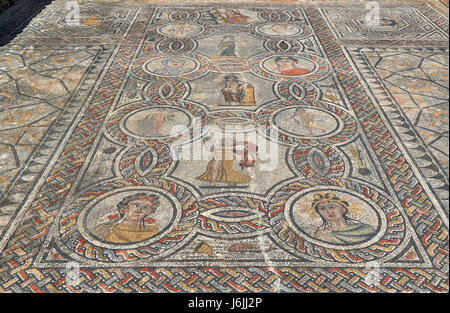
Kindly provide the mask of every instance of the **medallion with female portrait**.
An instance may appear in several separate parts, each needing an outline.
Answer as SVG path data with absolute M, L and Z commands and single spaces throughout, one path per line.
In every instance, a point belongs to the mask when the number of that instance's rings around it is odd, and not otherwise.
M 386 256 L 392 253 L 405 241 L 405 229 L 404 220 L 399 209 L 382 190 L 377 187 L 349 178 L 327 178 L 318 180 L 312 179 L 294 180 L 286 184 L 281 184 L 271 196 L 268 215 L 275 240 L 294 255 L 316 261 L 321 260 L 355 263 L 369 261 Z
M 333 244 L 344 245 L 352 245 L 367 242 L 377 234 L 380 226 L 380 215 L 372 207 L 368 202 L 358 197 L 347 192 L 339 191 L 320 191 L 304 195 L 292 203 L 292 209 L 290 216 L 293 224 L 303 232 L 317 240 Z

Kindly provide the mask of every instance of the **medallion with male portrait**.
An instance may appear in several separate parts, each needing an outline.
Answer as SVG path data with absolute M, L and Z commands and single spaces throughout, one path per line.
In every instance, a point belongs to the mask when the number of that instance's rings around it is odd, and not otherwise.
M 170 201 L 160 194 L 152 192 L 132 192 L 134 193 L 116 194 L 111 196 L 96 204 L 87 214 L 85 219 L 86 227 L 89 233 L 102 242 L 116 244 L 126 244 L 137 243 L 155 237 L 165 230 L 171 222 L 175 213 L 173 206 Z
M 147 73 L 159 76 L 170 77 L 179 76 L 193 72 L 197 67 L 197 62 L 191 58 L 175 56 L 170 56 L 166 57 L 152 58 L 143 65 L 143 70 Z

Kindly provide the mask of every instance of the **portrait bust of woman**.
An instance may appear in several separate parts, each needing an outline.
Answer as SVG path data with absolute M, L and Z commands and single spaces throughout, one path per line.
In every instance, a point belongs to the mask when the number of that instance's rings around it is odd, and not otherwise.
M 349 209 L 349 203 L 331 193 L 326 193 L 324 194 L 315 194 L 311 207 L 322 220 L 322 225 L 318 227 L 314 234 L 314 237 L 321 240 L 333 243 L 342 244 L 352 244 L 366 241 L 370 239 L 376 232 L 373 226 L 369 225 L 348 217 Z

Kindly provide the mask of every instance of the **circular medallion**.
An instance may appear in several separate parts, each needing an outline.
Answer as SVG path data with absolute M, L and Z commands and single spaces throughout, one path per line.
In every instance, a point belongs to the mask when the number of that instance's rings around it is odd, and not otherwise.
M 152 140 L 160 140 L 167 143 L 179 140 L 190 140 L 200 135 L 200 131 L 206 123 L 207 117 L 205 112 L 198 106 L 189 102 L 183 101 L 172 101 L 165 104 L 158 105 L 158 103 L 140 102 L 134 103 L 123 107 L 112 115 L 107 123 L 106 130 L 111 139 L 119 143 L 133 145 L 139 142 L 147 144 Z
M 185 75 L 194 72 L 198 67 L 198 62 L 195 60 L 187 57 L 175 56 L 161 56 L 163 57 L 154 58 L 144 63 L 142 67 L 145 72 L 149 74 L 158 76 L 167 77 L 173 77 Z
M 295 25 L 286 23 L 269 23 L 265 24 L 259 25 L 255 28 L 257 32 L 267 35 L 272 36 L 295 36 L 303 33 L 303 29 Z
M 339 120 L 338 117 L 320 108 L 308 106 L 303 106 L 301 107 L 286 108 L 278 111 L 272 116 L 272 123 L 278 126 L 281 132 L 294 136 L 306 138 L 314 138 L 316 139 L 332 135 L 337 133 L 342 129 L 342 124 Z
M 293 56 L 279 56 L 277 57 L 271 57 L 266 59 L 261 62 L 262 69 L 274 75 L 291 77 L 294 76 L 299 77 L 314 73 L 317 69 L 317 64 L 313 61 L 309 59 Z
M 365 199 L 356 193 L 352 191 L 339 188 L 330 188 L 322 189 L 318 188 L 298 194 L 286 202 L 286 209 L 285 213 L 287 220 L 293 227 L 297 231 L 314 242 L 334 245 L 338 248 L 355 245 L 363 243 L 368 243 L 378 234 L 382 227 L 386 228 L 384 221 L 384 215 L 376 205 L 369 199 Z
M 121 180 L 108 182 L 94 186 L 83 192 L 65 208 L 58 223 L 60 239 L 68 253 L 103 262 L 118 262 L 157 258 L 163 253 L 177 248 L 189 239 L 197 221 L 198 207 L 194 195 L 184 186 L 175 181 L 159 178 L 149 181 L 147 186 L 140 186 Z
M 351 115 L 339 106 L 325 102 L 313 102 L 310 104 L 299 102 L 303 105 L 294 105 L 290 102 L 278 101 L 263 107 L 258 114 L 258 126 L 265 130 L 267 135 L 273 138 L 276 137 L 279 141 L 289 144 L 314 145 L 325 144 L 332 145 L 341 144 L 353 137 L 356 132 L 356 121 Z M 276 131 L 278 134 L 268 134 L 272 131 Z
M 159 27 L 157 30 L 160 34 L 165 36 L 172 37 L 184 38 L 187 37 L 192 37 L 203 32 L 204 28 L 201 25 L 197 24 L 178 22 L 177 23 L 173 23 L 164 25 Z
M 156 39 L 160 39 L 161 41 L 167 43 L 162 46 L 158 43 L 156 43 L 156 49 L 160 51 L 164 51 L 160 48 L 168 48 L 172 51 L 186 51 L 196 46 L 196 39 L 197 39 L 211 35 L 214 31 L 213 27 L 209 24 L 193 19 L 198 12 L 193 14 L 186 12 L 177 15 L 180 19 L 168 23 L 156 24 L 151 25 L 151 27 L 148 31 L 147 38 Z M 178 41 L 184 48 L 178 47 L 167 47 L 166 44 L 172 42 L 174 43 Z
M 169 231 L 169 226 L 173 224 L 176 218 L 178 218 L 176 208 L 176 198 L 167 194 L 162 193 L 160 190 L 152 189 L 127 188 L 126 190 L 117 190 L 100 197 L 90 205 L 80 214 L 80 221 L 82 225 L 83 233 L 94 238 L 107 246 L 111 244 L 134 244 L 144 242 L 151 242 L 163 237 Z
M 192 124 L 192 117 L 185 111 L 176 107 L 151 107 L 131 112 L 124 117 L 121 122 L 121 127 L 125 134 L 142 139 L 162 139 L 177 136 L 184 132 L 186 132 Z
M 382 191 L 366 183 L 335 178 L 320 180 L 298 180 L 279 187 L 271 196 L 268 215 L 270 219 L 270 224 L 277 242 L 295 255 L 312 260 L 320 259 L 332 262 L 357 263 L 370 261 L 381 258 L 395 250 L 402 242 L 405 236 L 405 230 L 404 220 L 399 210 Z
M 304 53 L 300 53 L 296 55 L 284 55 L 262 54 L 252 57 L 249 62 L 253 72 L 262 78 L 274 80 L 308 80 L 313 81 L 322 79 L 329 75 L 331 67 L 324 59 L 317 56 Z
M 248 29 L 248 33 L 253 36 L 262 39 L 266 40 L 279 39 L 295 39 L 297 40 L 306 38 L 312 35 L 313 32 L 310 25 L 278 20 L 280 21 L 273 21 L 259 22 L 249 25 Z
M 185 55 L 152 54 L 140 58 L 135 61 L 132 66 L 132 72 L 137 78 L 149 81 L 154 81 L 155 77 L 181 79 L 185 79 L 187 80 L 201 77 L 207 73 L 209 67 L 207 58 L 194 54 L 190 53 Z

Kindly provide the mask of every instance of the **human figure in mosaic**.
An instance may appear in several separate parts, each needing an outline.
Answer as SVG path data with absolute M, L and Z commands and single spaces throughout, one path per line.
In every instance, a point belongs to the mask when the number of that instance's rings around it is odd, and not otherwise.
M 349 212 L 349 203 L 341 199 L 330 192 L 331 193 L 319 194 L 315 194 L 311 207 L 322 220 L 322 225 L 315 231 L 314 236 L 316 238 L 325 241 L 338 244 L 353 244 L 369 240 L 376 232 L 372 226 L 351 218 L 347 216 Z
M 171 57 L 163 60 L 162 63 L 163 67 L 158 69 L 156 69 L 152 72 L 155 74 L 160 75 L 170 76 L 181 75 L 188 72 L 192 70 L 192 68 L 186 67 L 185 64 L 186 63 L 184 59 L 175 57 Z
M 286 122 L 293 120 L 297 123 L 301 124 L 305 129 L 309 135 L 313 135 L 313 130 L 316 129 L 325 134 L 326 130 L 322 128 L 314 122 L 314 115 L 315 114 L 306 112 L 303 108 L 297 108 L 293 114 L 289 117 L 284 119 L 283 121 Z
M 244 88 L 244 94 L 242 99 L 239 103 L 240 105 L 245 106 L 250 106 L 255 105 L 255 97 L 254 88 L 251 84 L 247 83 L 245 83 Z
M 222 149 L 214 147 L 211 151 L 214 154 L 208 163 L 206 171 L 201 175 L 197 179 L 207 182 L 213 185 L 216 183 L 224 183 L 232 185 L 249 182 L 252 179 L 251 176 L 240 172 L 234 169 L 233 167 L 235 160 L 226 160 L 226 149 Z
M 226 10 L 224 13 L 227 20 L 232 23 L 243 23 L 247 21 L 249 17 L 243 14 L 237 10 Z
M 151 113 L 149 114 L 145 117 L 145 121 L 149 122 L 150 124 L 149 131 L 153 131 L 155 134 L 155 136 L 162 136 L 161 131 L 161 127 L 163 127 L 164 123 L 173 119 L 174 117 L 173 113 L 171 114 L 170 114 L 163 110 L 159 110 L 155 113 Z
M 254 87 L 248 83 L 243 82 L 238 80 L 238 78 L 234 75 L 227 75 L 224 79 L 222 93 L 224 95 L 225 101 L 228 105 L 255 105 Z
M 137 193 L 137 194 L 124 197 L 117 205 L 117 213 L 109 216 L 110 221 L 96 227 L 92 232 L 94 235 L 104 241 L 115 243 L 129 243 L 141 241 L 155 236 L 159 231 L 159 227 L 155 220 L 150 216 L 160 205 L 158 196 L 153 194 Z
M 297 76 L 306 74 L 310 72 L 310 70 L 306 68 L 299 67 L 298 65 L 298 61 L 296 58 L 292 57 L 278 57 L 274 59 L 276 66 L 273 70 L 275 72 L 282 75 L 293 76 Z
M 112 154 L 116 151 L 116 147 L 110 147 L 103 149 L 100 153 L 98 158 L 99 160 L 98 165 L 94 173 L 95 176 L 99 176 L 103 175 L 107 173 L 110 166 Z
M 216 142 L 210 138 L 205 138 L 204 141 L 205 146 L 209 148 L 211 155 L 205 172 L 196 179 L 207 182 L 211 185 L 215 185 L 217 183 L 225 183 L 231 185 L 241 184 L 249 182 L 252 178 L 250 175 L 237 171 L 234 167 L 235 163 L 243 169 L 254 166 L 255 162 L 249 159 L 248 154 L 242 158 L 237 156 L 238 153 L 235 148 L 235 143 L 231 147 L 226 146 L 221 136 Z M 238 165 L 238 159 L 241 159 Z M 222 125 L 216 125 L 220 127 Z
M 219 45 L 219 51 L 218 55 L 223 56 L 236 56 L 236 45 L 234 36 L 226 35 L 228 36 L 224 36 L 222 41 Z

